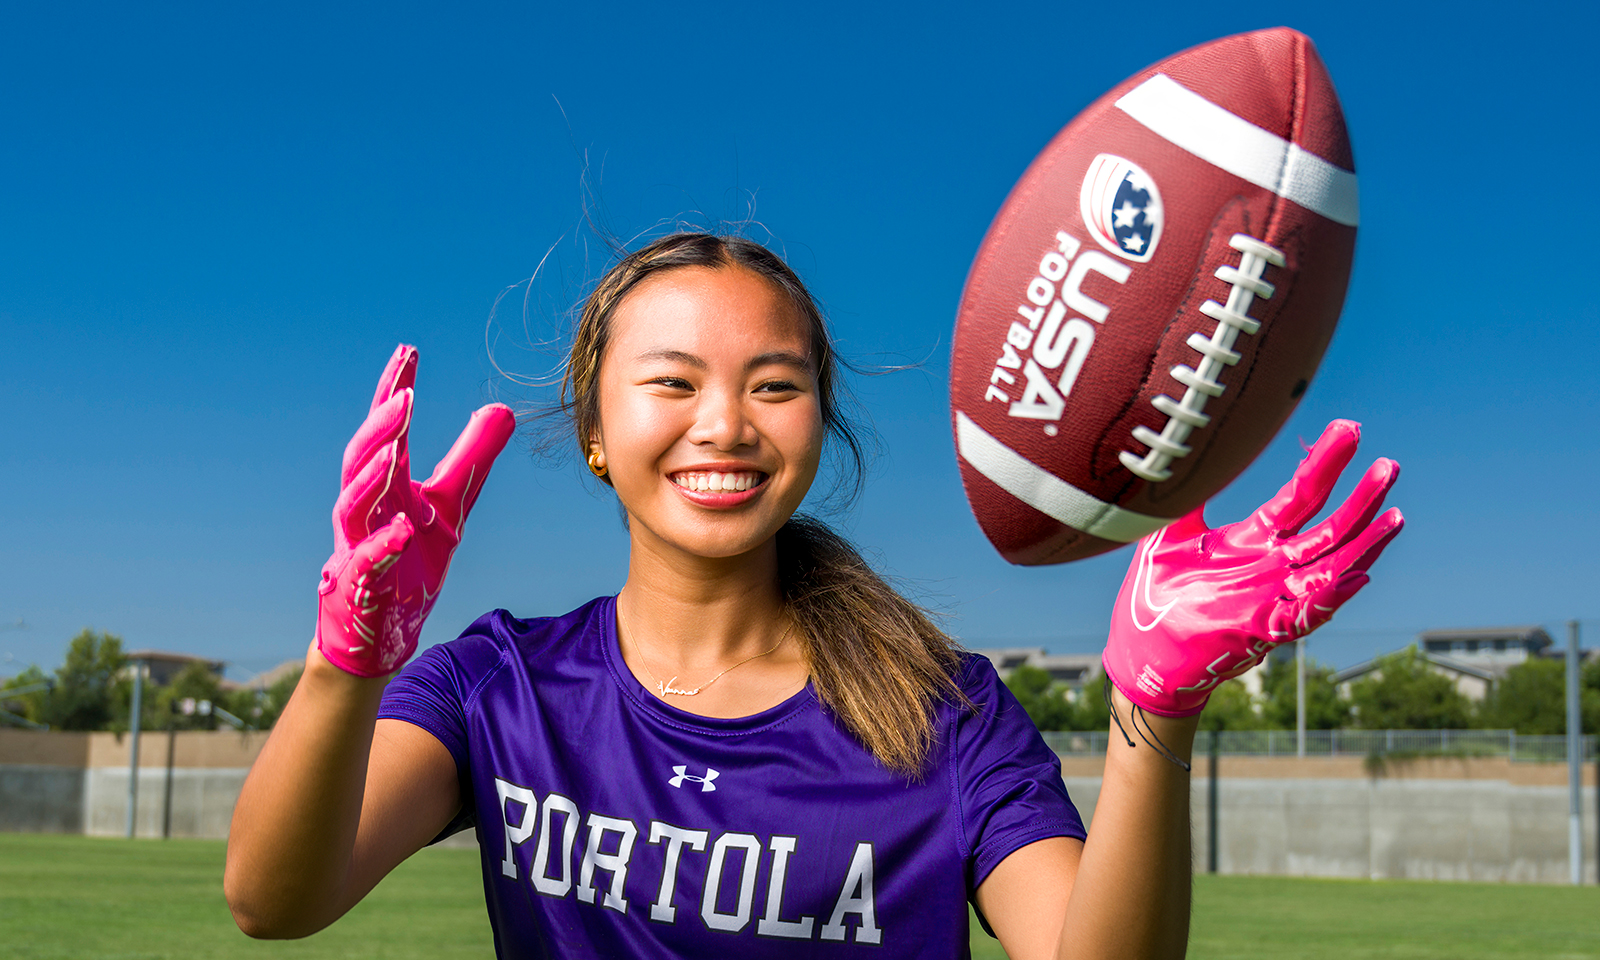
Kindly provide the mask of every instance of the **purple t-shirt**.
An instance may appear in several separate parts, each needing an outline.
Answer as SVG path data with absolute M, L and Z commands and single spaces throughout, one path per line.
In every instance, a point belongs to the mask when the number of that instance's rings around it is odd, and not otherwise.
M 985 658 L 966 655 L 958 681 L 978 711 L 940 705 L 932 762 L 920 783 L 887 771 L 823 709 L 809 687 L 768 711 L 738 719 L 703 718 L 663 703 L 642 687 L 622 662 L 615 629 L 615 599 L 605 596 L 559 618 L 519 620 L 500 610 L 478 619 L 458 640 L 428 649 L 389 684 L 378 716 L 412 722 L 436 736 L 455 758 L 465 806 L 453 829 L 477 825 L 488 906 L 499 957 L 968 957 L 968 898 L 998 862 L 1021 846 L 1050 836 L 1085 837 L 1082 822 L 1061 781 L 1059 763 Z

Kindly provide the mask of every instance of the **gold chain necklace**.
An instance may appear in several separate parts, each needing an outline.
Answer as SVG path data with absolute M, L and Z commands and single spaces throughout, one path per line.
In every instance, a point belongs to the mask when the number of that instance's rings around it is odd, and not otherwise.
M 764 652 L 750 656 L 723 670 L 709 680 L 694 689 L 684 689 L 671 685 L 678 679 L 676 675 L 664 682 L 657 678 L 649 667 L 642 650 L 635 637 L 635 648 L 640 660 L 640 664 L 654 683 L 659 694 L 664 700 L 667 695 L 694 696 L 714 683 L 728 672 L 753 660 L 770 655 L 784 643 L 788 636 L 789 629 L 786 625 L 784 631 L 775 645 Z M 631 625 L 627 620 L 619 602 L 616 607 L 619 620 L 631 636 Z

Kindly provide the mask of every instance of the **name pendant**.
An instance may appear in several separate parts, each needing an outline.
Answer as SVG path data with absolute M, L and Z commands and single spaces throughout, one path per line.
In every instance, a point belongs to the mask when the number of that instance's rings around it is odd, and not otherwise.
M 672 686 L 673 682 L 677 679 L 676 675 L 664 683 L 658 680 L 657 683 L 658 690 L 663 697 L 668 695 L 692 696 L 699 693 L 702 688 L 700 687 L 690 690 L 679 688 Z

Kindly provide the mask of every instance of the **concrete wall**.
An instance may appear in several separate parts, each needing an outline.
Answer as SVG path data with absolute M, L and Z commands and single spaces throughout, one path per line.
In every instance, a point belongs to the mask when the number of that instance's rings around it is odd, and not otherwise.
M 83 768 L 87 764 L 90 739 L 94 734 L 70 732 L 41 732 L 0 727 L 0 764 L 58 766 Z
M 0 730 L 0 831 L 78 833 L 99 836 L 125 836 L 131 737 L 125 734 L 44 732 Z M 262 732 L 184 731 L 172 735 L 161 731 L 141 734 L 135 829 L 136 837 L 160 838 L 169 815 L 171 837 L 225 838 L 243 781 L 267 737 Z M 445 841 L 445 846 L 476 846 L 475 835 L 470 830 Z
M 0 728 L 0 829 L 23 832 L 82 833 L 84 820 L 83 789 L 90 733 L 42 733 Z
M 192 769 L 249 769 L 268 737 L 265 731 L 182 731 L 171 734 L 165 731 L 144 732 L 139 736 L 140 769 L 166 769 L 170 748 L 173 767 Z M 88 738 L 86 755 L 83 765 L 90 768 L 114 768 L 126 771 L 129 765 L 132 737 L 127 734 L 98 732 L 74 735 Z M 31 736 L 75 736 L 71 734 L 34 733 Z M 4 753 L 0 753 L 0 762 L 7 762 Z
M 85 771 L 81 768 L 31 764 L 0 764 L 0 830 L 34 833 L 84 833 L 84 789 Z
M 1390 764 L 1370 771 L 1361 758 L 1221 758 L 1219 770 L 1219 867 L 1222 873 L 1363 878 L 1400 878 L 1565 883 L 1568 877 L 1566 765 L 1513 763 L 1502 759 L 1430 759 Z M 129 736 L 0 731 L 0 830 L 122 836 L 126 828 Z M 141 736 L 136 835 L 160 838 L 168 799 L 167 754 L 172 751 L 171 836 L 224 838 L 244 779 L 266 736 L 228 732 L 156 733 Z M 1103 758 L 1065 757 L 1064 780 L 1088 822 L 1100 790 Z M 1192 786 L 1195 862 L 1202 871 L 1207 863 L 1207 758 L 1199 757 Z M 1586 882 L 1596 883 L 1594 765 L 1585 767 L 1584 849 Z M 449 840 L 450 845 L 473 845 L 470 831 Z
M 125 835 L 131 738 L 128 734 L 48 732 L 0 730 L 0 830 L 119 836 Z M 265 732 L 157 731 L 140 734 L 136 836 L 161 837 L 168 807 L 168 765 L 173 766 L 170 781 L 171 837 L 225 837 L 242 782 L 265 741 Z
M 248 769 L 174 769 L 171 781 L 171 837 L 226 838 L 232 813 Z M 82 833 L 94 836 L 125 836 L 129 770 L 125 768 L 92 768 L 84 772 Z M 149 769 L 140 764 L 135 836 L 162 838 L 166 811 L 168 782 L 165 768 Z
M 1568 795 L 1565 764 L 1512 764 L 1503 760 L 1440 759 L 1391 764 L 1374 777 L 1360 758 L 1223 758 L 1219 761 L 1218 864 L 1220 873 L 1382 879 L 1420 879 L 1568 883 Z M 1064 758 L 1067 788 L 1089 821 L 1099 794 L 1102 759 Z M 1198 871 L 1207 868 L 1207 758 L 1197 758 L 1192 785 L 1194 860 Z M 1583 792 L 1584 874 L 1586 883 L 1597 883 L 1594 768 L 1587 767 Z
M 174 769 L 171 781 L 170 837 L 226 839 L 233 811 L 249 768 Z M 80 832 L 93 836 L 126 836 L 128 769 L 124 768 L 95 768 L 85 772 L 82 808 L 84 812 Z M 163 822 L 166 812 L 168 782 L 165 768 L 147 769 L 141 763 L 135 829 L 136 837 L 155 838 L 163 837 Z M 442 845 L 476 847 L 475 833 L 468 831 L 446 840 Z

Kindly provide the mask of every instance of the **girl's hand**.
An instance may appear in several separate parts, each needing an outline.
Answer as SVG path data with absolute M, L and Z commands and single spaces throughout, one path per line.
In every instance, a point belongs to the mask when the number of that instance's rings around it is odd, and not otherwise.
M 1212 530 L 1205 524 L 1202 507 L 1141 541 L 1117 600 L 1103 662 L 1110 680 L 1135 704 L 1158 715 L 1185 716 L 1200 713 L 1213 688 L 1257 665 L 1273 646 L 1310 634 L 1368 582 L 1367 570 L 1404 524 L 1397 508 L 1377 516 L 1388 491 L 1399 475 L 1399 465 L 1385 458 L 1374 462 L 1349 498 L 1324 521 L 1302 534 L 1299 529 L 1321 510 L 1359 442 L 1359 424 L 1338 419 L 1330 424 L 1280 493 L 1245 520 Z
M 335 549 L 322 571 L 316 641 L 323 655 L 342 670 L 361 677 L 378 677 L 393 672 L 414 653 L 422 625 L 441 588 L 464 524 L 494 461 L 515 429 L 514 415 L 504 404 L 491 404 L 476 411 L 458 440 L 425 483 L 411 480 L 407 443 L 418 354 L 414 347 L 401 344 L 382 374 L 367 418 L 345 449 L 340 494 L 333 510 Z

